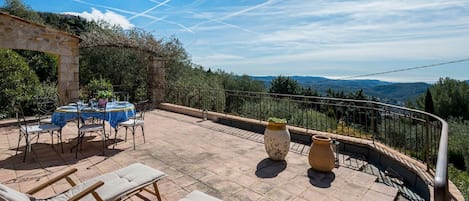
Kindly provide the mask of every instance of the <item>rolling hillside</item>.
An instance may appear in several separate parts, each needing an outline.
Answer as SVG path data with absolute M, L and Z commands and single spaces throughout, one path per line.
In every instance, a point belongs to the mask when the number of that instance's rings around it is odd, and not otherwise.
M 311 87 L 312 90 L 317 90 L 324 95 L 329 88 L 337 91 L 342 90 L 348 93 L 363 89 L 366 95 L 380 98 L 382 101 L 395 104 L 403 104 L 406 100 L 415 98 L 426 91 L 430 84 L 420 82 L 418 83 L 396 83 L 377 80 L 335 80 L 322 77 L 298 76 L 291 76 L 291 78 L 297 81 L 302 87 Z M 276 76 L 252 76 L 253 79 L 264 82 L 266 87 L 270 87 L 271 80 L 276 78 Z

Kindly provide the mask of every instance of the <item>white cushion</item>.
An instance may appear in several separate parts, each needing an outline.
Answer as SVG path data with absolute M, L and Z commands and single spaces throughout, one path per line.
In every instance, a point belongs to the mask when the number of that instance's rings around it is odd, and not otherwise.
M 13 201 L 31 201 L 32 199 L 28 195 L 17 191 L 6 186 L 2 184 L 0 184 L 0 200 Z
M 104 128 L 102 124 L 88 124 L 90 125 L 85 125 L 79 128 L 79 131 L 82 132 L 90 132 L 104 130 Z
M 178 201 L 223 201 L 219 199 L 196 190 L 195 190 L 190 193 L 184 198 L 183 198 Z
M 119 126 L 124 126 L 131 127 L 135 125 L 144 125 L 144 120 L 138 120 L 130 119 L 132 120 L 128 120 L 124 122 L 119 123 Z
M 42 119 L 41 118 L 40 123 L 51 124 L 52 124 L 52 119 L 50 118 L 44 118 L 46 119 Z
M 148 185 L 166 176 L 166 174 L 160 171 L 139 163 L 136 163 L 110 173 L 104 174 L 86 181 L 76 186 L 62 194 L 53 198 L 47 200 L 56 201 L 64 201 L 75 195 L 80 192 L 84 189 L 90 186 L 99 181 L 103 181 L 104 185 L 98 188 L 96 191 L 100 197 L 104 200 L 116 200 L 135 190 Z M 88 195 L 80 200 L 89 201 L 95 201 L 92 195 Z
M 58 126 L 53 124 L 43 124 L 39 125 L 30 125 L 24 126 L 26 125 L 21 125 L 21 130 L 24 132 L 28 131 L 28 133 L 38 133 L 45 132 L 56 131 L 61 129 L 62 128 Z

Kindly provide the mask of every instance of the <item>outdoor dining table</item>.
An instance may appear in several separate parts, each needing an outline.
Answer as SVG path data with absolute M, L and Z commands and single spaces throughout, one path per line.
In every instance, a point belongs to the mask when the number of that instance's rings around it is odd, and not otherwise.
M 105 109 L 105 113 L 103 116 L 103 108 L 93 107 L 86 104 L 79 104 L 80 116 L 84 119 L 93 118 L 104 119 L 109 123 L 111 127 L 115 128 L 121 122 L 127 121 L 131 117 L 135 115 L 135 106 L 128 102 L 108 102 Z M 78 118 L 77 107 L 76 103 L 63 106 L 57 108 L 52 115 L 52 123 L 60 127 L 64 127 L 68 121 Z

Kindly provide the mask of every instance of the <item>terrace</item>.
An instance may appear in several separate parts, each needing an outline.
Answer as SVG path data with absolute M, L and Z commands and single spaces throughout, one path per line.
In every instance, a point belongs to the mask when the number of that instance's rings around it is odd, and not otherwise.
M 18 132 L 12 121 L 0 121 L 0 150 L 0 182 L 23 192 L 41 182 L 70 168 L 78 168 L 74 179 L 80 181 L 115 170 L 134 162 L 140 162 L 165 172 L 170 175 L 159 183 L 163 200 L 177 200 L 193 190 L 197 189 L 225 200 L 451 200 L 463 200 L 457 190 L 447 178 L 447 123 L 439 117 L 420 111 L 364 100 L 353 100 L 194 88 L 164 87 L 164 62 L 150 56 L 152 63 L 150 86 L 151 99 L 156 103 L 167 102 L 158 105 L 161 110 L 154 110 L 146 117 L 147 143 L 143 144 L 141 139 L 137 138 L 138 149 L 132 150 L 131 142 L 120 142 L 115 150 L 109 149 L 102 157 L 99 139 L 92 135 L 87 137 L 77 161 L 74 154 L 68 152 L 76 137 L 76 127 L 70 124 L 63 129 L 65 154 L 51 149 L 48 136 L 44 134 L 32 148 L 32 152 L 25 163 L 22 162 L 22 154 L 15 155 Z M 0 14 L 4 30 L 0 46 L 12 49 L 27 49 L 54 53 L 60 55 L 58 94 L 62 102 L 78 98 L 78 37 L 49 29 L 7 14 Z M 286 161 L 280 162 L 270 161 L 264 151 L 262 133 L 269 116 L 288 118 L 292 141 Z M 306 157 L 311 143 L 311 135 L 318 134 L 329 136 L 341 143 L 336 148 L 339 165 L 329 175 L 311 171 Z M 69 185 L 63 182 L 41 192 L 39 196 L 46 197 L 66 189 Z M 130 198 L 134 200 L 154 200 L 151 195 L 143 193 Z M 27 33 L 18 40 L 12 30 Z M 66 39 L 59 40 L 42 40 L 52 36 Z M 27 47 L 20 41 L 35 41 Z M 201 121 L 206 118 L 212 121 Z M 86 48 L 86 43 L 80 43 Z
M 87 137 L 83 150 L 76 161 L 73 153 L 68 152 L 76 137 L 76 126 L 70 122 L 63 130 L 65 153 L 51 149 L 49 135 L 42 135 L 38 142 L 33 144 L 32 152 L 25 163 L 22 162 L 22 154 L 14 155 L 18 136 L 16 127 L 12 125 L 0 129 L 1 145 L 1 156 L 0 182 L 20 191 L 24 192 L 41 182 L 70 168 L 78 168 L 74 180 L 82 181 L 136 162 L 143 163 L 167 173 L 168 177 L 159 182 L 160 192 L 164 200 L 177 200 L 191 191 L 196 189 L 226 200 L 444 200 L 451 196 L 443 191 L 433 194 L 435 171 L 438 179 L 438 165 L 435 166 L 440 132 L 444 129 L 438 121 L 431 124 L 416 112 L 403 108 L 387 106 L 386 111 L 380 105 L 372 105 L 373 110 L 366 110 L 365 114 L 379 114 L 372 111 L 384 110 L 373 119 L 381 119 L 380 126 L 374 131 L 370 131 L 374 123 L 351 124 L 348 119 L 358 119 L 365 110 L 348 113 L 344 111 L 341 119 L 345 122 L 328 120 L 318 112 L 304 118 L 315 120 L 298 126 L 293 119 L 289 128 L 293 139 L 285 162 L 277 162 L 269 160 L 264 150 L 262 131 L 266 123 L 233 108 L 230 113 L 245 116 L 222 113 L 223 109 L 218 104 L 229 106 L 240 100 L 253 103 L 257 100 L 270 100 L 271 104 L 247 105 L 252 114 L 258 115 L 264 112 L 263 107 L 270 107 L 268 111 L 277 111 L 281 108 L 286 113 L 294 114 L 294 105 L 300 103 L 316 111 L 321 111 L 320 106 L 336 107 L 333 111 L 338 112 L 338 108 L 367 108 L 363 102 L 349 100 L 352 105 L 345 100 L 337 100 L 314 97 L 300 97 L 244 92 L 225 91 L 222 102 L 221 91 L 183 88 L 173 88 L 167 96 L 167 101 L 178 104 L 163 103 L 156 109 L 146 114 L 146 143 L 137 135 L 137 150 L 132 150 L 132 141 L 120 141 L 114 151 L 109 145 L 105 156 L 101 156 L 101 143 L 99 137 L 92 135 Z M 307 157 L 309 151 L 310 137 L 313 133 L 331 136 L 341 142 L 337 147 L 339 164 L 331 174 L 318 173 L 310 169 Z M 64 181 L 52 187 L 40 192 L 39 196 L 53 195 L 66 189 L 69 185 Z M 153 196 L 144 192 L 131 198 L 131 200 L 155 200 Z M 413 124 L 397 124 L 396 115 L 406 114 L 404 120 L 413 120 Z M 398 128 L 400 140 L 395 135 L 385 131 Z M 453 199 L 458 196 L 456 188 L 449 186 Z M 424 121 L 428 127 L 417 126 Z M 424 143 L 419 136 L 427 136 Z M 412 143 L 395 143 L 400 141 L 409 141 Z M 409 144 L 419 145 L 414 147 Z

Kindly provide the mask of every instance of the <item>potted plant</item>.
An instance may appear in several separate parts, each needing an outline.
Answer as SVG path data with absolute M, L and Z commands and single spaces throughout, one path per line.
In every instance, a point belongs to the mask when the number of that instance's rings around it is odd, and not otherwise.
M 268 124 L 264 133 L 264 143 L 266 151 L 269 157 L 274 160 L 284 160 L 289 150 L 290 146 L 290 141 L 291 139 L 290 134 L 286 126 L 287 122 L 286 119 L 276 118 L 272 117 L 268 119 Z
M 105 107 L 106 103 L 107 104 L 109 97 L 110 99 L 113 95 L 112 91 L 104 90 L 100 90 L 102 91 L 98 91 L 97 95 L 98 101 L 98 107 Z

